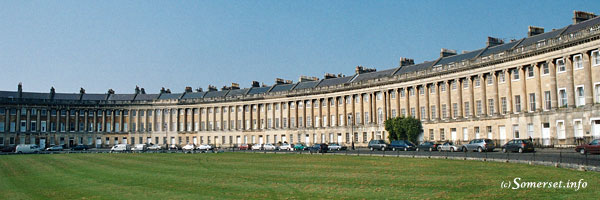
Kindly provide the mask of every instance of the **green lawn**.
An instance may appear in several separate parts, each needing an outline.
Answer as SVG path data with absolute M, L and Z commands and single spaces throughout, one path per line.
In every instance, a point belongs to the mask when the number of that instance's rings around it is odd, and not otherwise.
M 0 156 L 0 199 L 241 199 L 306 199 L 310 198 L 333 199 L 395 199 L 478 198 L 509 199 L 516 198 L 597 199 L 600 186 L 600 172 L 584 172 L 550 167 L 476 161 L 354 156 L 260 154 L 240 153 L 224 153 L 220 154 L 68 154 L 46 155 L 18 155 Z M 563 181 L 584 179 L 588 184 L 587 188 L 576 191 L 572 189 L 504 189 L 500 187 L 502 181 L 511 181 L 516 177 L 520 177 L 525 181 Z

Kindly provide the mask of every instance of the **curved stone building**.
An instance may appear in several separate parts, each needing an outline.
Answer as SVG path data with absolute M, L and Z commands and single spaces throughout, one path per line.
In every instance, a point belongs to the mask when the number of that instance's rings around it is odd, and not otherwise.
M 302 76 L 298 83 L 277 79 L 276 84 L 270 86 L 253 83 L 252 87 L 240 89 L 237 84 L 218 90 L 212 86 L 206 91 L 187 89 L 185 93 L 171 93 L 163 89 L 160 94 L 147 94 L 140 88 L 132 94 L 116 94 L 111 90 L 105 94 L 87 94 L 83 89 L 78 93 L 56 93 L 53 88 L 47 93 L 23 92 L 20 84 L 17 91 L 0 91 L 0 146 L 34 143 L 44 145 L 63 144 L 67 146 L 82 144 L 105 147 L 120 143 L 149 143 L 168 144 L 207 143 L 225 146 L 246 143 L 318 143 L 322 142 L 364 146 L 372 139 L 383 139 L 387 137 L 383 124 L 386 118 L 410 115 L 422 120 L 424 128 L 423 140 L 464 142 L 476 138 L 492 138 L 501 143 L 512 138 L 533 138 L 541 145 L 573 145 L 588 138 L 600 137 L 600 18 L 591 13 L 574 12 L 573 24 L 547 32 L 538 27 L 530 27 L 527 38 L 505 42 L 490 36 L 484 48 L 458 54 L 454 51 L 443 49 L 438 59 L 416 64 L 410 59 L 402 58 L 398 67 L 380 71 L 357 66 L 355 75 L 347 76 L 326 74 L 323 79 Z

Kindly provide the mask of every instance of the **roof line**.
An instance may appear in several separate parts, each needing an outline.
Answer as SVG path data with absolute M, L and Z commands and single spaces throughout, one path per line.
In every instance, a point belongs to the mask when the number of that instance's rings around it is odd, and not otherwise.
M 562 36 L 563 33 L 571 26 L 573 25 L 571 24 L 567 25 L 569 26 L 564 27 L 562 31 L 557 35 Z
M 272 85 L 269 89 L 269 90 L 266 91 L 265 93 L 267 93 L 271 91 L 277 84 Z
M 520 44 L 526 39 L 524 38 L 521 39 L 517 41 L 519 42 L 515 43 L 515 45 L 514 45 L 509 49 L 514 49 L 516 47 L 520 45 L 518 44 Z
M 431 66 L 434 66 L 444 57 L 440 57 L 434 61 Z
M 489 46 L 487 46 L 482 50 L 478 53 L 478 54 L 473 57 L 473 59 L 480 57 L 483 53 L 489 49 Z
M 295 89 L 297 86 L 298 84 L 299 86 L 300 82 L 298 82 L 294 84 L 292 88 L 290 88 L 290 91 Z
M 394 72 L 390 74 L 393 76 L 403 67 L 401 66 L 400 66 L 396 68 L 396 70 L 392 71 Z

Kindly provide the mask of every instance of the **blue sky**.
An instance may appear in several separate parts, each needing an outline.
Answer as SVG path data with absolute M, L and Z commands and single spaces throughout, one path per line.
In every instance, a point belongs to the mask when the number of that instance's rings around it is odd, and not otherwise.
M 528 25 L 543 26 L 547 31 L 570 24 L 574 9 L 599 13 L 597 1 L 404 1 L 264 1 L 0 1 L 0 90 L 15 90 L 18 83 L 23 81 L 25 91 L 47 92 L 53 85 L 58 92 L 77 93 L 82 86 L 89 93 L 105 93 L 110 87 L 118 93 L 133 93 L 136 84 L 150 93 L 158 93 L 161 87 L 169 88 L 174 92 L 182 92 L 186 86 L 207 88 L 209 84 L 221 87 L 235 81 L 243 87 L 249 87 L 251 81 L 255 80 L 271 85 L 277 77 L 296 81 L 300 75 L 323 77 L 325 72 L 352 75 L 356 65 L 386 69 L 396 67 L 400 57 L 414 58 L 417 63 L 438 58 L 440 49 L 472 50 L 484 47 L 487 35 L 511 40 L 525 37 Z

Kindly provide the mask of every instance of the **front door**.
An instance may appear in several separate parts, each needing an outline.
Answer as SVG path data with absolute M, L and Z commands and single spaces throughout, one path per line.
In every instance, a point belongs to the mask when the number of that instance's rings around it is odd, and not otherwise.
M 97 138 L 96 141 L 95 145 L 96 147 L 97 148 L 101 148 L 102 141 L 101 138 Z
M 45 147 L 46 143 L 46 139 L 44 138 L 40 138 L 40 144 L 39 145 L 40 149 L 45 149 L 46 145 Z
M 550 140 L 550 124 L 548 123 L 543 123 L 542 126 L 542 144 L 545 146 L 549 146 L 551 141 Z
M 337 135 L 337 143 L 341 144 L 342 142 L 342 135 L 343 134 L 339 133 Z
M 600 138 L 600 120 L 595 120 L 592 122 L 593 128 L 592 126 L 593 135 L 591 135 L 595 138 Z
M 506 131 L 504 126 L 500 126 L 499 129 L 500 138 L 498 139 L 500 139 L 500 143 L 501 145 L 505 144 L 506 140 Z
M 457 136 L 456 129 L 451 129 L 451 135 L 452 141 L 456 141 L 457 140 Z

